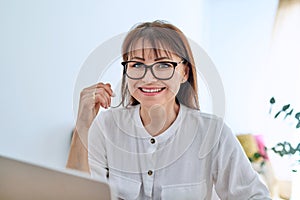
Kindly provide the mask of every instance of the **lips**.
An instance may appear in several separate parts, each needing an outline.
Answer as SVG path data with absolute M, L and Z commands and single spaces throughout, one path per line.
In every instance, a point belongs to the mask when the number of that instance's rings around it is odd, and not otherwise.
M 166 87 L 160 88 L 145 88 L 139 87 L 140 90 L 145 93 L 158 93 L 164 90 L 165 88 Z

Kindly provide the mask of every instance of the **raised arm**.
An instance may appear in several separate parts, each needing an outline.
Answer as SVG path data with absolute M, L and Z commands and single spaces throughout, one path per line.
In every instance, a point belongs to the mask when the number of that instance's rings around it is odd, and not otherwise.
M 92 123 L 99 111 L 101 106 L 106 109 L 110 107 L 111 101 L 111 97 L 113 94 L 110 84 L 99 83 L 86 88 L 82 91 L 80 95 L 80 100 L 77 120 L 75 129 L 74 130 L 71 143 L 69 154 L 66 166 L 68 168 L 79 170 L 85 172 L 89 172 L 88 157 L 88 132 L 90 127 Z

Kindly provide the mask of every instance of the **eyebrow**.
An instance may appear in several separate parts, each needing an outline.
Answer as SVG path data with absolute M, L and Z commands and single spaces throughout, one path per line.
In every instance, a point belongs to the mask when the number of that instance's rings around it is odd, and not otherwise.
M 131 59 L 131 60 L 135 59 L 145 61 L 145 59 L 140 57 L 134 57 L 132 58 Z
M 168 57 L 158 57 L 160 58 L 155 58 L 154 61 L 164 60 L 165 59 L 169 59 L 170 61 L 170 58 Z M 140 57 L 134 57 L 130 59 L 133 59 L 131 60 L 135 59 L 145 61 L 145 59 Z
M 153 60 L 156 61 L 163 60 L 167 59 L 172 60 L 168 57 L 160 57 Z

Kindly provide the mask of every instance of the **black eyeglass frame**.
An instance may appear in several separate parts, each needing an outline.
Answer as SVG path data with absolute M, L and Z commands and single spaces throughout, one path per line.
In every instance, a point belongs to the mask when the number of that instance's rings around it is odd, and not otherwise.
M 172 78 L 174 74 L 175 70 L 176 67 L 180 64 L 185 62 L 185 60 L 183 58 L 182 60 L 178 62 L 166 61 L 153 63 L 152 65 L 147 65 L 141 62 L 135 61 L 127 61 L 121 62 L 124 68 L 123 74 L 126 74 L 127 77 L 134 80 L 139 80 L 144 78 L 146 74 L 148 69 L 150 69 L 151 72 L 154 77 L 159 80 L 168 80 Z M 160 78 L 155 75 L 153 71 L 153 66 L 160 63 L 165 64 L 163 63 L 168 63 L 173 65 L 173 70 L 172 75 L 168 78 Z M 144 75 L 139 78 L 134 78 L 128 75 L 127 72 L 127 64 L 131 62 L 135 62 L 135 63 L 143 65 L 145 70 Z

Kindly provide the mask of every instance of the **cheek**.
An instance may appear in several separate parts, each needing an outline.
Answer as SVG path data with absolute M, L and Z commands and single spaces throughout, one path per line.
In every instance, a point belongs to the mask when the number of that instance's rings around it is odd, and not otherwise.
M 177 85 L 175 86 L 180 87 L 181 84 L 184 78 L 183 72 L 182 71 L 176 72 L 178 71 L 175 71 L 174 75 L 173 79 L 174 77 L 174 85 Z
M 131 79 L 127 79 L 127 81 L 128 89 L 131 95 L 135 94 L 134 93 L 137 89 L 135 86 L 137 82 L 137 81 Z
M 172 92 L 175 96 L 178 92 L 180 88 L 182 77 L 182 75 L 176 72 L 175 71 L 173 78 L 166 82 L 166 84 L 167 84 L 170 91 L 172 91 Z
M 173 78 L 171 79 L 173 79 L 180 82 L 182 80 L 183 76 L 183 72 L 181 71 L 175 71 L 174 74 Z

